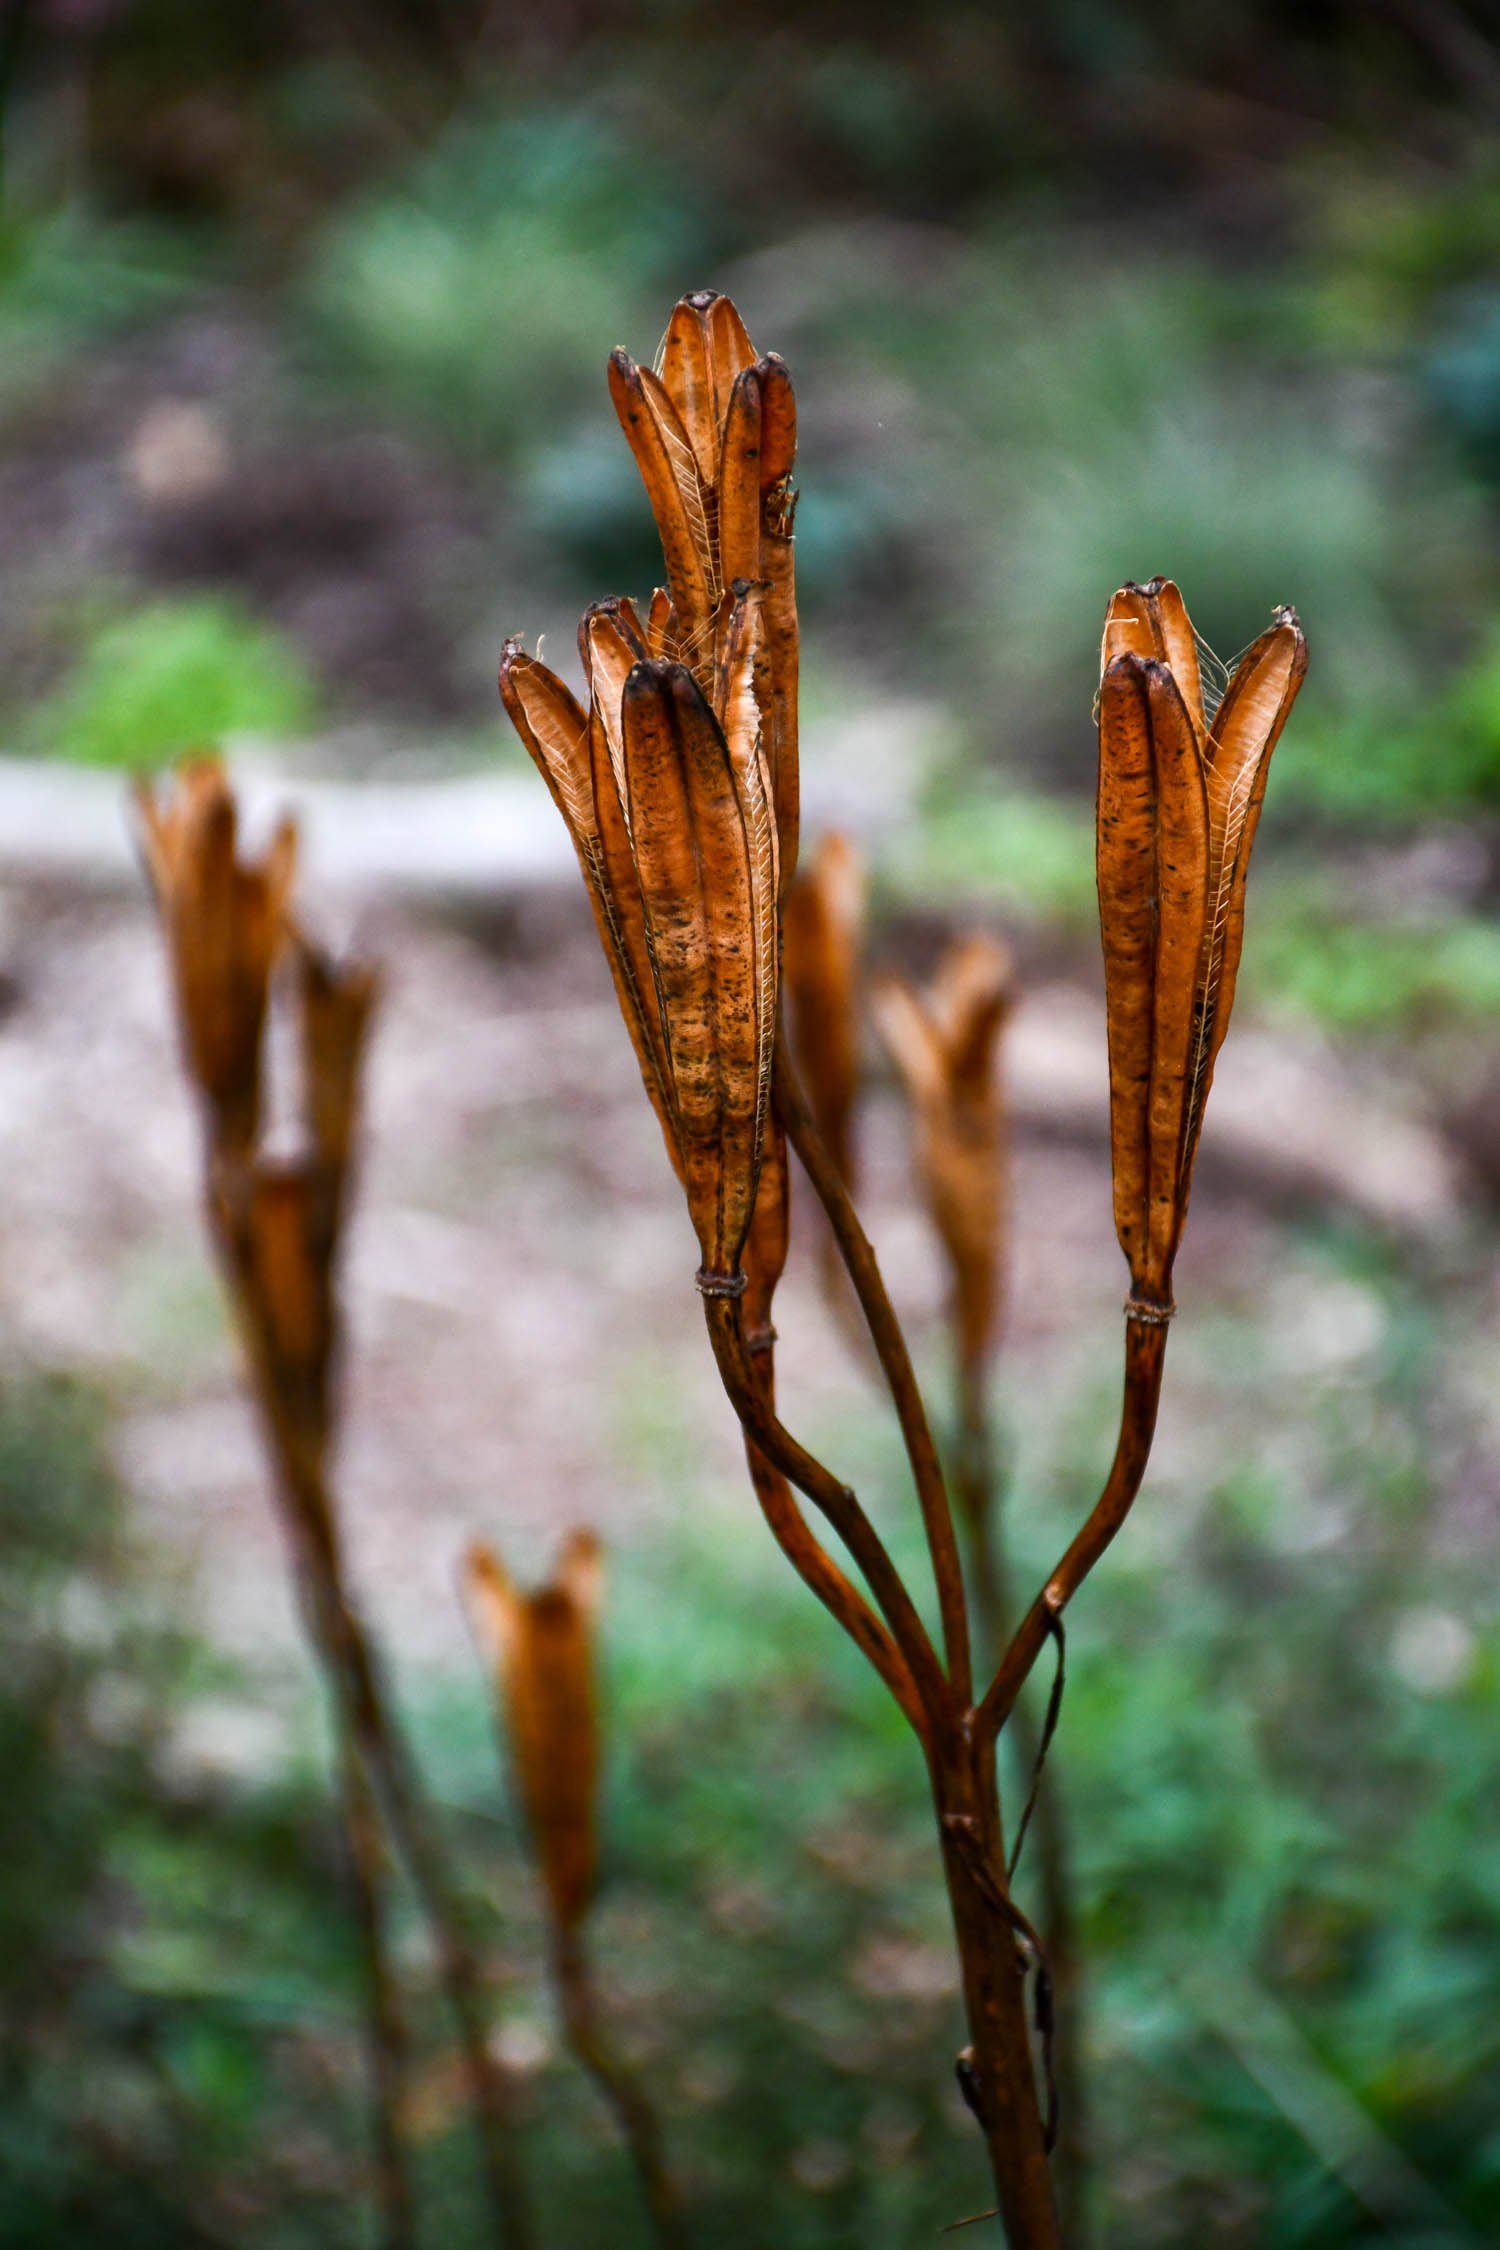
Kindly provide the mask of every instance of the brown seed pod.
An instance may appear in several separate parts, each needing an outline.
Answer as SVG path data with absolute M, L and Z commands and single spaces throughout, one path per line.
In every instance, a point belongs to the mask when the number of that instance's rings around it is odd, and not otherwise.
M 554 1580 L 526 1596 L 516 1589 L 491 1548 L 476 1541 L 466 1559 L 465 1586 L 475 1638 L 490 1668 L 500 1725 L 509 1742 L 517 1785 L 552 1916 L 564 1934 L 576 1928 L 592 1900 L 597 1874 L 597 1806 L 599 1782 L 599 1723 L 594 1648 L 602 1579 L 600 1544 L 592 1532 L 578 1529 L 568 1537 Z
M 713 291 L 699 291 L 680 300 L 670 319 L 661 351 L 661 379 L 690 441 L 703 484 L 712 490 L 718 479 L 720 437 L 735 384 L 742 371 L 754 362 L 755 351 L 731 300 Z
M 776 985 L 775 924 L 757 911 L 770 862 L 752 839 L 767 814 L 747 801 L 747 781 L 755 761 L 737 765 L 713 713 L 684 666 L 637 664 L 626 682 L 622 711 L 628 818 L 672 1080 L 687 1196 L 707 1276 L 736 1275 L 753 1208 L 768 1094 Z
M 305 1119 L 312 1150 L 326 1178 L 335 1207 L 342 1199 L 358 1128 L 360 1077 L 368 1034 L 381 983 L 379 971 L 371 964 L 338 962 L 299 931 L 293 931 L 292 956 L 300 1006 Z
M 796 633 L 788 494 L 796 428 L 789 381 L 781 361 L 758 360 L 734 306 L 712 291 L 682 299 L 669 322 L 658 376 L 619 350 L 610 358 L 610 392 L 641 472 L 662 540 L 670 589 L 656 589 L 645 624 L 627 600 L 595 604 L 579 629 L 590 707 L 513 641 L 506 644 L 500 675 L 501 698 L 561 811 L 575 845 L 642 1073 L 688 1199 L 708 1276 L 734 1279 L 752 1221 L 769 1121 L 769 1085 L 777 1006 L 778 908 L 796 835 Z M 766 1328 L 771 1296 L 786 1253 L 785 1164 L 774 1150 L 750 1264 Z
M 675 616 L 675 633 L 681 658 L 700 672 L 711 656 L 711 627 L 721 592 L 715 532 L 716 503 L 712 486 L 705 482 L 680 415 L 660 379 L 618 349 L 609 362 L 609 386 L 616 411 L 637 462 L 660 536 Z
M 214 757 L 194 757 L 178 767 L 171 796 L 163 803 L 150 782 L 140 782 L 135 791 L 141 846 L 169 947 L 183 1051 L 190 1076 L 216 1117 L 216 1130 L 243 1148 L 254 1140 L 260 1110 L 260 1052 L 273 964 L 283 938 L 285 914 L 295 870 L 296 832 L 289 819 L 279 823 L 263 861 L 242 861 L 237 852 L 237 808 L 221 765 Z
M 1216 714 L 1206 712 L 1196 638 L 1176 586 L 1160 579 L 1120 589 L 1109 604 L 1103 639 L 1099 706 L 1098 877 L 1109 1036 L 1115 1224 L 1132 1276 L 1132 1305 L 1144 1318 L 1170 1311 L 1172 1267 L 1186 1215 L 1193 1164 L 1213 1065 L 1228 1022 L 1242 940 L 1245 878 L 1270 755 L 1306 670 L 1306 643 L 1293 610 L 1278 610 L 1272 626 L 1236 665 Z
M 505 643 L 499 678 L 503 705 L 562 813 L 577 855 L 626 1026 L 673 1164 L 680 1173 L 680 1146 L 675 1097 L 645 935 L 638 880 L 614 761 L 624 755 L 612 745 L 602 703 L 595 703 L 587 717 L 560 679 L 513 641 Z M 584 623 L 591 656 L 595 643 L 592 615 Z M 618 713 L 612 730 L 619 741 Z
M 927 992 L 920 994 L 904 980 L 890 975 L 877 981 L 872 997 L 876 1026 L 901 1078 L 917 1122 L 916 1165 L 928 1212 L 944 1249 L 950 1277 L 950 1303 L 956 1357 L 967 1379 L 979 1380 L 997 1337 L 1002 1297 L 1005 1125 L 998 1071 L 998 1043 L 1014 1003 L 1014 967 L 1008 951 L 990 936 L 977 933 L 950 945 Z
M 333 1282 L 336 1218 L 321 1167 L 300 1162 L 274 1163 L 258 1159 L 249 1175 L 247 1200 L 240 1222 L 249 1265 L 250 1293 L 263 1348 L 269 1356 L 274 1396 L 316 1458 L 321 1458 L 329 1435 L 329 1380 L 335 1341 Z

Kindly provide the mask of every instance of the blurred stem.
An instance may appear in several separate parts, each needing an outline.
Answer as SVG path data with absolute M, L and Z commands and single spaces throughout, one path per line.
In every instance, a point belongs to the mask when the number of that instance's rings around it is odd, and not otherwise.
M 512 2080 L 490 2049 L 479 1962 L 471 1946 L 443 1847 L 402 1733 L 390 1714 L 370 1639 L 344 1583 L 333 1502 L 324 1477 L 321 1434 L 303 1428 L 279 1389 L 270 1334 L 247 1246 L 233 1221 L 235 1176 L 220 1172 L 221 1189 L 208 1195 L 210 1223 L 247 1347 L 254 1391 L 293 1552 L 295 1573 L 313 1639 L 351 1755 L 357 1757 L 374 1788 L 418 1894 L 436 1946 L 440 1974 L 460 2038 L 482 2143 L 485 2181 L 497 2242 L 505 2250 L 531 2250 L 535 2240 L 516 2148 Z
M 938 1598 L 948 1676 L 956 1701 L 966 1706 L 973 1694 L 967 1608 L 957 1539 L 941 1464 L 905 1340 L 870 1244 L 839 1171 L 824 1147 L 795 1076 L 784 1028 L 778 1028 L 774 1082 L 776 1106 L 789 1138 L 826 1213 L 857 1296 L 892 1397 L 916 1487 Z
M 357 1750 L 341 1726 L 339 1752 L 343 1810 L 354 1899 L 363 1956 L 369 2038 L 368 2068 L 372 2108 L 372 2137 L 384 2250 L 413 2250 L 417 2240 L 414 2202 L 400 2138 L 400 2104 L 407 2063 L 407 2040 L 394 1978 L 390 1969 L 387 1926 L 382 1895 L 382 1860 L 375 1808 Z
M 1056 2030 L 1055 2067 L 1058 2101 L 1058 2138 L 1054 2154 L 1059 2200 L 1070 2240 L 1082 2242 L 1086 2229 L 1089 2169 L 1086 2090 L 1081 2051 L 1083 1958 L 1077 1932 L 1066 1813 L 1054 1764 L 1040 1778 L 1031 1823 L 1042 1903 L 1041 1926 L 1051 1978 Z M 979 1658 L 984 1669 L 999 1662 L 1010 1626 L 1013 1600 L 1002 1513 L 1003 1476 L 988 1370 L 965 1354 L 958 1361 L 959 1431 L 954 1491 L 967 1536 Z M 1041 1736 L 1026 1705 L 1018 1701 L 1007 1722 L 1022 1803 L 1037 1771 Z
M 689 2237 L 677 2186 L 667 2164 L 659 2120 L 645 2091 L 615 2053 L 600 2024 L 597 1995 L 580 1931 L 553 1927 L 551 1967 L 569 2042 L 576 2056 L 594 2080 L 615 2115 L 637 2171 L 643 2197 L 660 2250 L 689 2250 Z
M 1017 1627 L 975 1717 L 977 1734 L 992 1743 L 1013 1711 L 1021 1689 L 1049 1637 L 1052 1620 L 1059 1616 L 1121 1527 L 1141 1486 L 1150 1452 L 1159 1405 L 1167 1331 L 1165 1321 L 1152 1307 L 1146 1319 L 1127 1312 L 1123 1396 L 1117 1445 L 1106 1483 L 1094 1508 Z

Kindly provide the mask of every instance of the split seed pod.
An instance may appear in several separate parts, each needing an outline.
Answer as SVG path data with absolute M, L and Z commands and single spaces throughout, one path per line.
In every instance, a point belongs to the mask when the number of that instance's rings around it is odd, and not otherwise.
M 1115 1220 L 1131 1275 L 1131 1309 L 1139 1316 L 1164 1318 L 1171 1309 L 1171 1270 L 1183 1228 L 1204 1107 L 1232 1006 L 1241 949 L 1247 871 L 1271 755 L 1307 669 L 1306 641 L 1294 609 L 1284 607 L 1235 665 L 1216 711 L 1205 703 L 1196 639 L 1176 585 L 1159 579 L 1119 589 L 1108 606 L 1102 646 L 1099 709 L 1098 879 L 1108 1015 Z
M 764 587 L 764 660 L 757 686 L 779 835 L 783 883 L 789 881 L 796 862 L 799 798 L 796 713 L 799 654 L 794 561 L 796 408 L 789 372 L 778 355 L 758 356 L 731 301 L 710 290 L 684 297 L 674 309 L 662 346 L 659 374 L 639 366 L 622 348 L 610 357 L 611 398 L 640 471 L 661 540 L 669 585 L 653 599 L 647 633 L 650 655 L 685 663 L 708 695 L 722 650 L 727 596 L 739 580 Z
M 637 1057 L 687 1198 L 706 1275 L 737 1274 L 754 1204 L 767 1111 L 777 997 L 777 844 L 757 709 L 746 684 L 760 644 L 758 589 L 740 588 L 715 712 L 685 665 L 639 657 L 619 679 L 601 663 L 594 674 L 590 715 L 566 707 L 567 690 L 543 666 L 509 643 L 501 667 L 501 696 L 567 820 L 589 889 Z
M 189 1074 L 216 1120 L 216 1130 L 236 1146 L 247 1147 L 254 1138 L 260 1111 L 260 1054 L 272 966 L 280 944 L 295 864 L 296 834 L 291 821 L 280 822 L 263 861 L 250 863 L 237 856 L 237 807 L 219 761 L 199 756 L 180 765 L 171 797 L 162 803 L 149 782 L 140 782 L 135 791 L 142 851 L 168 942 L 184 1057 Z
M 569 1536 L 554 1580 L 528 1595 L 518 1592 L 490 1547 L 475 1542 L 465 1564 L 466 1593 L 475 1636 L 492 1673 L 499 1721 L 510 1745 L 517 1785 L 554 1922 L 564 1935 L 575 1930 L 592 1900 L 597 1871 L 596 1813 L 599 1781 L 599 1732 L 594 1650 L 602 1577 L 599 1542 L 592 1532 L 580 1529 Z
M 512 640 L 501 657 L 500 696 L 570 828 L 627 1026 L 697 1233 L 706 1283 L 737 1282 L 763 1171 L 768 1183 L 749 1264 L 764 1324 L 785 1253 L 785 1165 L 775 1141 L 764 1165 L 778 987 L 778 905 L 796 830 L 796 631 L 790 532 L 795 413 L 782 363 L 758 359 L 729 300 L 707 291 L 681 301 L 668 328 L 660 376 L 615 353 L 609 385 L 658 522 L 669 577 L 644 622 L 625 599 L 595 605 L 579 630 L 589 707 Z
M 1004 1223 L 1004 1111 L 997 1066 L 999 1041 L 1014 1003 L 1014 971 L 1010 954 L 996 940 L 977 932 L 949 946 L 928 989 L 922 995 L 897 976 L 881 978 L 872 997 L 877 1028 L 901 1078 L 917 1122 L 916 1163 L 926 1205 L 946 1255 L 951 1285 L 951 1313 L 957 1358 L 967 1379 L 979 1381 L 997 1335 L 1000 1318 Z

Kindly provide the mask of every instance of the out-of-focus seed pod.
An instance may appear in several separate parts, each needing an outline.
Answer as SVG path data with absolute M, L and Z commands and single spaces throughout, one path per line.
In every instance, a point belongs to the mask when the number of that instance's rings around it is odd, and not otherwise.
M 324 1456 L 329 1430 L 329 1381 L 335 1341 L 333 1274 L 336 1220 L 322 1167 L 304 1163 L 275 1163 L 259 1160 L 250 1174 L 247 1204 L 240 1219 L 249 1265 L 250 1296 L 262 1349 L 268 1354 L 274 1395 L 317 1460 Z
M 872 994 L 876 1026 L 901 1078 L 917 1122 L 916 1163 L 925 1203 L 947 1258 L 955 1352 L 966 1382 L 978 1384 L 996 1339 L 1001 1314 L 1005 1210 L 1005 1119 L 998 1067 L 999 1042 L 1014 1001 L 1014 967 L 1008 951 L 990 936 L 976 933 L 949 947 L 929 988 L 921 994 L 904 980 L 890 975 L 878 981 Z
M 273 965 L 282 937 L 297 853 L 293 823 L 281 821 L 262 861 L 245 861 L 238 856 L 236 804 L 218 759 L 198 756 L 179 766 L 171 793 L 164 801 L 149 782 L 138 783 L 135 796 L 143 852 L 169 947 L 184 1057 L 190 1076 L 215 1117 L 217 1133 L 241 1149 L 253 1143 L 260 1113 L 260 1051 Z
M 358 1131 L 361 1074 L 370 1025 L 380 992 L 380 973 L 371 963 L 339 963 L 299 932 L 294 935 L 292 950 L 300 1009 L 305 1121 L 314 1157 L 324 1173 L 335 1208 L 341 1204 Z
M 554 1579 L 527 1595 L 517 1590 L 492 1549 L 480 1542 L 470 1548 L 465 1571 L 466 1595 L 476 1638 L 491 1671 L 500 1724 L 510 1746 L 516 1781 L 552 1916 L 562 1933 L 576 1929 L 592 1900 L 597 1874 L 597 1810 L 600 1755 L 595 1643 L 602 1577 L 600 1545 L 592 1532 L 578 1529 L 569 1536 Z
M 865 876 L 859 852 L 847 835 L 826 832 L 785 893 L 783 973 L 792 1046 L 801 1079 L 821 1137 L 846 1186 L 853 1187 L 855 1172 L 853 1129 L 859 1077 L 859 983 L 865 909 Z

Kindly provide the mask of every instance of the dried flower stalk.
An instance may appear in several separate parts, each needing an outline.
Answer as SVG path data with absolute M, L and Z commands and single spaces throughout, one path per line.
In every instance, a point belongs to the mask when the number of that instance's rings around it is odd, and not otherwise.
M 686 2250 L 687 2239 L 678 2189 L 666 2162 L 660 2123 L 645 2090 L 617 2055 L 604 2029 L 584 1929 L 595 1889 L 598 1859 L 599 1720 L 594 1654 L 602 1574 L 600 1546 L 592 1531 L 579 1530 L 568 1538 L 554 1579 L 526 1596 L 518 1592 L 492 1549 L 477 1541 L 468 1554 L 464 1582 L 475 1635 L 492 1677 L 500 1732 L 508 1739 L 515 1778 L 539 1867 L 549 1928 L 551 1972 L 569 2042 L 613 2110 L 634 2162 L 656 2237 L 665 2250 Z
M 378 1803 L 422 1900 L 465 2054 L 497 2244 L 527 2250 L 533 2239 L 514 2143 L 512 2083 L 488 2045 L 480 1977 L 436 1828 L 382 1682 L 372 1642 L 349 1589 L 328 1466 L 334 1423 L 332 1377 L 340 1335 L 335 1277 L 357 1131 L 360 1069 L 379 984 L 372 968 L 333 962 L 300 932 L 289 913 L 296 833 L 283 821 L 263 862 L 241 860 L 235 799 L 216 759 L 186 761 L 167 800 L 143 784 L 136 796 L 142 847 L 169 950 L 185 1070 L 198 1096 L 203 1130 L 204 1196 L 209 1230 L 241 1335 L 310 1639 L 326 1680 L 338 1734 L 344 1816 L 369 1988 L 377 2166 L 388 2250 L 411 2250 L 416 2222 L 397 2124 L 405 2040 L 385 1938 L 375 1807 Z M 293 1157 L 273 1160 L 262 1150 L 263 1042 L 274 969 L 284 960 L 296 993 L 301 1039 L 303 1148 Z
M 1241 663 L 1212 725 L 1187 669 L 1180 604 L 1162 583 L 1124 590 L 1110 606 L 1101 697 L 1100 892 L 1108 976 L 1117 1218 L 1131 1269 L 1125 1410 L 1115 1462 L 1098 1505 L 1010 1641 L 993 1681 L 976 1704 L 965 1591 L 949 1494 L 908 1351 L 840 1166 L 817 1131 L 779 1027 L 780 920 L 797 848 L 796 621 L 792 538 L 795 411 L 784 364 L 755 352 L 728 301 L 703 291 L 673 311 L 658 375 L 615 352 L 609 387 L 658 524 L 667 574 L 644 623 L 626 601 L 604 603 L 583 621 L 588 710 L 513 641 L 501 661 L 501 695 L 571 831 L 638 1060 L 699 1240 L 698 1286 L 721 1379 L 743 1426 L 752 1481 L 769 1524 L 796 1568 L 877 1669 L 918 1734 L 928 1765 L 972 2040 L 962 2067 L 1015 2250 L 1046 2250 L 1062 2241 L 1024 2006 L 1027 1969 L 1044 1978 L 1041 1941 L 1011 1895 L 996 1771 L 995 1738 L 1065 1605 L 1127 1511 L 1145 1468 L 1159 1387 L 1171 1272 L 1208 1082 L 1232 997 L 1242 921 L 1244 872 L 1269 751 L 1300 679 L 1301 633 L 1287 611 Z M 770 1306 L 786 1251 L 785 1131 L 828 1219 L 896 1409 L 924 1527 L 941 1620 L 941 1654 L 860 1500 L 788 1432 L 776 1413 Z M 956 1140 L 942 1155 L 943 1196 L 964 1262 L 965 1352 L 976 1354 L 997 1313 L 992 1258 L 969 1234 L 976 1172 Z M 864 1579 L 868 1600 L 812 1534 L 796 1494 L 823 1513 Z

